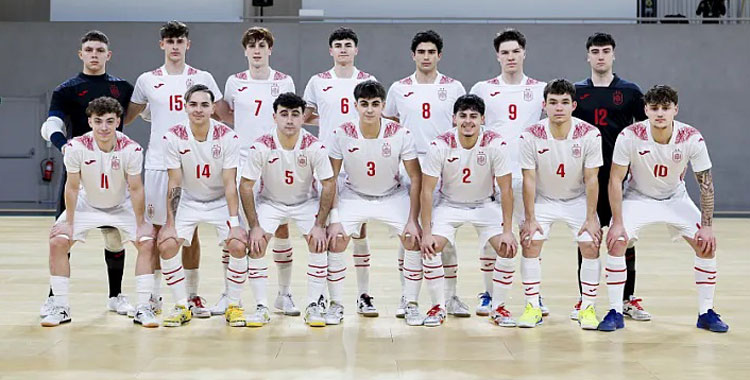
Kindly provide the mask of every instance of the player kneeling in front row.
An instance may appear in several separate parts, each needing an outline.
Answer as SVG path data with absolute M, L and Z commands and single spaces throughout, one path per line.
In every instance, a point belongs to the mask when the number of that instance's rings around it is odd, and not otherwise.
M 240 303 L 242 288 L 247 278 L 246 235 L 239 223 L 238 210 L 239 201 L 236 184 L 236 172 L 239 156 L 238 136 L 228 127 L 209 118 L 214 112 L 214 94 L 204 85 L 197 84 L 189 88 L 184 97 L 190 125 L 174 125 L 164 136 L 166 152 L 165 157 L 168 171 L 167 222 L 160 232 L 158 241 L 161 258 L 162 274 L 173 295 L 175 307 L 163 320 L 163 325 L 169 327 L 179 326 L 190 321 L 193 313 L 187 308 L 188 296 L 184 280 L 185 274 L 179 252 L 181 246 L 190 244 L 198 224 L 202 222 L 214 225 L 220 240 L 230 253 L 228 269 L 226 275 L 229 304 L 225 313 L 226 319 L 230 326 L 237 327 L 245 326 L 246 322 Z
M 50 283 L 55 296 L 53 311 L 41 320 L 41 325 L 50 327 L 71 321 L 68 297 L 69 289 L 70 265 L 68 257 L 69 248 L 77 241 L 84 242 L 89 230 L 103 226 L 110 226 L 118 230 L 123 241 L 133 241 L 138 251 L 136 266 L 136 288 L 138 295 L 138 303 L 134 321 L 146 327 L 158 327 L 158 323 L 149 304 L 149 300 L 154 280 L 151 258 L 153 247 L 152 226 L 144 222 L 144 196 L 141 174 L 143 159 L 142 148 L 135 142 L 115 129 L 119 126 L 123 110 L 117 100 L 105 96 L 91 101 L 86 110 L 89 126 L 94 130 L 69 141 L 64 159 L 68 176 L 65 185 L 65 197 L 66 209 L 57 220 L 50 233 Z
M 431 289 L 433 306 L 424 321 L 424 326 L 439 326 L 445 319 L 443 284 L 441 252 L 448 242 L 454 246 L 456 230 L 465 223 L 471 223 L 479 234 L 479 249 L 489 243 L 500 257 L 496 262 L 493 295 L 494 311 L 491 317 L 496 324 L 507 324 L 510 314 L 505 311 L 504 306 L 507 291 L 510 287 L 514 270 L 513 259 L 518 247 L 512 232 L 512 216 L 513 202 L 511 172 L 508 160 L 507 143 L 496 133 L 483 128 L 485 107 L 482 99 L 475 95 L 463 95 L 456 100 L 453 111 L 455 128 L 441 135 L 431 143 L 424 163 L 423 186 L 421 194 L 423 233 L 421 247 L 423 257 L 406 252 L 404 270 L 407 281 L 405 291 L 408 303 L 406 313 L 407 324 L 417 314 L 416 303 L 419 287 L 419 281 L 423 275 Z M 442 181 L 439 199 L 433 210 L 433 193 L 439 177 Z M 501 205 L 495 201 L 495 183 L 499 186 L 501 193 Z M 440 288 L 435 293 L 432 288 Z
M 602 164 L 601 135 L 595 127 L 579 119 L 570 117 L 576 106 L 574 85 L 563 79 L 557 79 L 547 84 L 544 93 L 544 107 L 549 117 L 526 129 L 520 137 L 520 161 L 523 172 L 523 193 L 525 209 L 525 220 L 521 229 L 522 252 L 521 273 L 527 306 L 518 321 L 518 327 L 534 327 L 542 322 L 542 312 L 539 301 L 541 274 L 541 264 L 539 258 L 544 241 L 548 238 L 551 225 L 557 221 L 565 222 L 573 233 L 583 256 L 580 279 L 583 300 L 577 318 L 582 329 L 597 329 L 598 323 L 594 309 L 594 305 L 600 274 L 599 255 L 598 251 L 601 238 L 601 230 L 596 211 L 598 192 L 598 169 Z
M 346 175 L 346 181 L 339 195 L 337 212 L 340 216 L 340 222 L 332 218 L 328 231 L 331 252 L 335 254 L 344 252 L 352 236 L 359 234 L 361 225 L 372 220 L 377 220 L 389 226 L 399 236 L 407 254 L 418 256 L 421 231 L 418 222 L 421 172 L 412 134 L 399 124 L 381 117 L 385 104 L 386 91 L 381 84 L 370 80 L 358 84 L 353 91 L 360 120 L 342 124 L 334 130 L 329 153 L 334 173 L 337 177 L 342 165 Z M 372 304 L 372 297 L 364 293 L 359 295 L 357 302 L 358 313 L 367 317 L 379 315 Z M 405 184 L 400 181 L 399 166 L 402 161 L 412 185 L 407 193 Z M 334 270 L 329 262 L 329 273 Z M 444 271 L 441 265 L 438 271 Z
M 678 111 L 678 96 L 675 90 L 667 86 L 654 86 L 645 95 L 645 110 L 648 120 L 632 125 L 621 132 L 616 141 L 609 185 L 609 195 L 613 218 L 607 237 L 609 252 L 606 263 L 607 283 L 611 309 L 599 325 L 599 331 L 612 331 L 624 327 L 622 297 L 626 274 L 624 254 L 628 244 L 638 239 L 638 233 L 641 228 L 654 223 L 666 223 L 675 238 L 682 236 L 695 251 L 694 275 L 698 291 L 699 316 L 696 327 L 716 332 L 726 332 L 729 328 L 713 310 L 714 293 L 717 273 L 715 253 L 716 239 L 712 229 L 714 202 L 714 188 L 710 170 L 712 166 L 704 139 L 698 130 L 674 119 Z M 695 173 L 701 195 L 701 211 L 697 208 L 688 195 L 683 178 L 689 161 Z M 624 193 L 621 184 L 629 168 L 631 178 Z
M 293 93 L 285 93 L 278 96 L 273 104 L 275 127 L 269 134 L 262 135 L 250 148 L 248 159 L 243 168 L 240 186 L 240 195 L 250 229 L 249 240 L 250 257 L 249 264 L 251 276 L 266 278 L 267 264 L 262 260 L 269 240 L 280 225 L 294 221 L 307 240 L 309 252 L 308 261 L 308 306 L 305 315 L 306 322 L 312 326 L 325 326 L 329 318 L 323 316 L 325 306 L 322 300 L 327 277 L 336 276 L 340 280 L 344 277 L 343 256 L 337 253 L 336 261 L 343 269 L 327 271 L 329 257 L 335 254 L 327 254 L 326 222 L 335 196 L 336 184 L 326 149 L 316 137 L 301 128 L 304 121 L 305 100 Z M 344 315 L 341 305 L 341 281 L 336 292 L 332 286 L 331 324 L 339 324 Z M 248 326 L 259 327 L 269 322 L 270 318 L 266 304 L 258 302 L 255 314 L 248 318 Z M 256 301 L 260 293 L 265 298 L 266 289 L 264 280 L 262 289 L 255 289 Z M 252 189 L 258 180 L 262 183 L 256 199 Z M 319 196 L 316 186 L 316 176 L 322 183 L 322 191 Z

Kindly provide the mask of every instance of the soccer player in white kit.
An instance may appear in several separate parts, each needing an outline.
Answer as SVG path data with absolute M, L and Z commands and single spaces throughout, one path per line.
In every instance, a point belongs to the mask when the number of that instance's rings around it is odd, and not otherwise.
M 628 245 L 638 239 L 639 230 L 649 224 L 666 223 L 673 238 L 683 237 L 695 252 L 694 272 L 698 293 L 698 314 L 697 327 L 715 332 L 726 332 L 729 328 L 713 309 L 713 304 L 717 273 L 716 255 L 716 238 L 712 229 L 714 204 L 714 189 L 711 171 L 712 165 L 704 139 L 699 131 L 691 126 L 674 120 L 678 112 L 678 96 L 676 91 L 668 86 L 658 85 L 651 88 L 644 96 L 646 113 L 648 120 L 631 125 L 621 132 L 616 140 L 609 186 L 609 196 L 613 217 L 607 236 L 607 245 L 609 252 L 606 262 L 606 276 L 611 310 L 599 324 L 599 331 L 613 331 L 624 327 L 623 314 L 623 294 L 626 275 L 625 251 Z M 689 162 L 695 173 L 701 195 L 701 210 L 697 208 L 686 191 L 684 178 Z M 622 191 L 622 182 L 629 171 L 631 178 Z
M 240 193 L 249 227 L 250 268 L 262 268 L 267 266 L 262 258 L 265 254 L 266 246 L 273 233 L 280 225 L 294 221 L 308 242 L 308 305 L 305 315 L 306 322 L 311 326 L 326 326 L 326 320 L 323 314 L 324 306 L 321 301 L 327 280 L 333 276 L 343 280 L 343 270 L 328 272 L 326 224 L 336 191 L 336 183 L 326 149 L 316 137 L 303 129 L 305 101 L 293 93 L 285 93 L 278 96 L 273 103 L 274 117 L 277 127 L 257 139 L 251 147 L 248 159 L 243 168 Z M 270 321 L 265 298 L 265 279 L 255 292 L 258 305 L 255 314 L 248 318 L 248 326 L 262 326 Z M 265 278 L 265 270 L 250 270 L 250 278 L 256 277 Z M 260 188 L 256 197 L 254 190 L 255 182 L 260 182 Z M 343 316 L 343 307 L 334 323 L 338 324 Z M 316 184 L 319 179 L 322 188 L 320 194 Z M 340 293 L 335 301 L 341 304 Z M 339 260 L 343 265 L 343 259 L 339 253 Z
M 462 83 L 438 72 L 438 64 L 442 57 L 443 41 L 439 34 L 431 30 L 416 33 L 411 42 L 412 58 L 415 62 L 416 68 L 413 74 L 392 84 L 388 92 L 384 117 L 399 122 L 413 133 L 418 156 L 421 161 L 426 155 L 430 141 L 453 127 L 453 105 L 458 97 L 466 93 Z M 446 292 L 446 307 L 448 314 L 463 317 L 470 317 L 468 308 L 456 295 L 457 274 L 458 266 L 455 247 L 451 245 L 443 250 L 443 266 L 445 270 Z M 402 296 L 401 302 L 396 311 L 396 317 L 403 318 L 405 314 L 406 299 Z M 404 250 L 399 249 L 399 271 L 403 272 Z M 405 280 L 402 274 L 402 288 Z
M 167 222 L 159 233 L 159 241 L 162 273 L 172 292 L 175 306 L 162 322 L 164 326 L 175 327 L 191 321 L 192 312 L 188 307 L 188 294 L 185 282 L 185 272 L 179 252 L 181 246 L 191 244 L 198 224 L 202 222 L 212 224 L 215 228 L 221 244 L 228 249 L 230 256 L 225 278 L 229 284 L 227 295 L 229 302 L 225 315 L 226 320 L 230 326 L 241 327 L 247 324 L 241 304 L 241 292 L 248 275 L 248 264 L 246 254 L 246 233 L 239 223 L 238 209 L 239 203 L 236 181 L 236 170 L 239 158 L 239 138 L 230 127 L 209 118 L 214 112 L 215 97 L 206 85 L 197 84 L 190 87 L 184 96 L 186 110 L 189 123 L 173 125 L 163 137 L 165 152 L 164 156 L 169 178 L 168 183 Z
M 423 233 L 421 248 L 423 256 L 421 269 L 419 257 L 414 258 L 407 252 L 404 269 L 410 281 L 424 276 L 431 293 L 433 305 L 424 321 L 424 326 L 440 326 L 445 318 L 443 283 L 443 272 L 440 253 L 448 243 L 455 245 L 456 230 L 465 223 L 473 225 L 477 231 L 479 248 L 489 243 L 500 257 L 497 261 L 496 272 L 506 274 L 508 265 L 512 269 L 517 246 L 512 230 L 513 194 L 511 188 L 511 172 L 508 162 L 507 144 L 499 134 L 483 127 L 485 106 L 481 98 L 475 95 L 463 95 L 454 104 L 454 123 L 457 127 L 441 135 L 431 143 L 423 166 L 423 186 L 421 194 Z M 416 297 L 419 282 L 411 281 L 408 285 L 407 324 L 416 312 Z M 498 309 L 503 308 L 506 290 L 512 283 L 512 274 L 499 280 L 507 284 L 501 289 L 496 289 L 496 296 L 492 301 L 498 303 Z M 440 199 L 433 206 L 433 194 L 439 178 L 441 182 L 439 191 Z M 501 203 L 495 201 L 497 185 L 500 189 Z M 416 283 L 416 291 L 412 291 L 412 283 Z
M 394 233 L 398 235 L 408 254 L 418 254 L 421 231 L 418 221 L 421 172 L 411 132 L 397 123 L 381 117 L 386 95 L 384 87 L 376 81 L 367 81 L 356 85 L 354 92 L 359 120 L 345 123 L 333 131 L 329 151 L 334 172 L 337 176 L 342 168 L 347 176 L 338 197 L 338 208 L 334 209 L 328 231 L 329 239 L 333 239 L 329 248 L 331 253 L 342 253 L 346 248 L 351 237 L 360 234 L 362 224 L 374 219 L 388 225 Z M 369 317 L 378 316 L 377 310 L 372 307 L 371 298 L 367 293 L 359 293 L 357 304 L 359 314 Z M 411 181 L 410 189 L 401 181 L 400 168 L 402 162 Z M 369 283 L 359 284 L 361 292 L 361 286 L 368 287 Z
M 544 83 L 528 77 L 524 72 L 524 64 L 526 57 L 526 37 L 517 29 L 507 29 L 497 34 L 493 41 L 501 71 L 497 77 L 476 83 L 468 93 L 479 95 L 486 104 L 485 127 L 501 134 L 508 145 L 513 180 L 514 202 L 514 219 L 520 223 L 523 218 L 522 173 L 520 165 L 518 139 L 524 129 L 540 120 L 542 111 Z M 485 292 L 479 294 L 480 301 L 476 309 L 477 315 L 486 316 L 491 312 L 494 265 L 496 254 L 490 246 L 484 248 L 483 253 L 480 258 L 480 268 L 483 273 Z M 542 304 L 543 311 L 546 316 L 548 311 Z
M 117 229 L 123 241 L 132 241 L 138 250 L 136 265 L 136 288 L 138 299 L 134 321 L 146 327 L 159 327 L 149 301 L 154 280 L 151 254 L 153 250 L 153 227 L 144 220 L 144 193 L 140 174 L 143 161 L 142 147 L 117 130 L 124 109 L 115 98 L 101 97 L 90 102 L 85 112 L 92 131 L 70 140 L 65 150 L 64 160 L 68 176 L 65 185 L 65 197 L 66 209 L 57 220 L 50 233 L 50 285 L 54 292 L 54 306 L 51 312 L 41 320 L 41 325 L 50 327 L 71 321 L 69 301 L 70 264 L 67 252 L 76 241 L 85 242 L 88 231 L 106 225 Z
M 203 84 L 209 87 L 218 101 L 222 98 L 221 93 L 212 75 L 208 72 L 196 69 L 186 64 L 186 54 L 190 47 L 189 32 L 188 28 L 183 22 L 171 21 L 161 26 L 159 47 L 164 51 L 165 59 L 164 65 L 152 71 L 143 73 L 138 77 L 130 104 L 126 115 L 125 124 L 129 124 L 148 107 L 150 113 L 151 129 L 145 164 L 144 181 L 146 196 L 146 218 L 158 229 L 165 224 L 167 208 L 166 204 L 168 175 L 165 163 L 164 143 L 162 138 L 170 127 L 180 123 L 186 123 L 185 102 L 183 96 L 188 88 L 195 84 Z M 185 247 L 183 255 L 190 306 L 195 316 L 205 318 L 210 317 L 210 312 L 203 298 L 198 296 L 198 269 L 200 258 L 200 245 L 196 233 L 195 240 L 189 247 Z M 155 302 L 161 310 L 160 292 L 161 272 L 156 268 Z
M 545 107 L 547 118 L 527 128 L 520 137 L 520 159 L 523 172 L 523 191 L 525 214 L 524 222 L 520 232 L 522 245 L 521 273 L 526 302 L 526 308 L 516 324 L 520 327 L 534 327 L 543 322 L 540 304 L 541 263 L 539 258 L 544 242 L 548 238 L 551 225 L 558 221 L 567 223 L 583 255 L 580 284 L 583 290 L 583 303 L 578 316 L 579 325 L 584 329 L 596 330 L 598 326 L 594 306 L 600 275 L 598 248 L 601 240 L 601 229 L 597 214 L 598 186 L 598 170 L 602 165 L 601 134 L 597 128 L 571 115 L 576 106 L 574 85 L 563 79 L 557 79 L 547 84 L 544 91 Z
M 269 62 L 274 43 L 274 35 L 265 27 L 251 27 L 242 34 L 242 44 L 248 64 L 248 69 L 232 75 L 227 79 L 223 99 L 217 103 L 217 112 L 223 121 L 231 123 L 240 139 L 240 161 L 237 174 L 240 176 L 252 145 L 259 137 L 269 133 L 275 128 L 273 105 L 276 98 L 283 93 L 296 92 L 292 77 L 271 68 Z M 279 291 L 274 306 L 286 315 L 296 316 L 300 314 L 293 301 L 291 293 L 292 251 L 287 224 L 282 224 L 275 234 L 273 253 L 278 272 Z M 226 289 L 217 302 L 210 310 L 213 315 L 224 314 L 227 304 Z M 265 277 L 249 277 L 250 289 L 255 289 L 254 283 L 266 281 Z M 225 271 L 228 264 L 229 256 L 226 252 L 221 256 Z M 263 269 L 251 267 L 250 271 Z M 241 209 L 240 216 L 244 217 Z
M 303 97 L 307 103 L 305 116 L 307 124 L 318 124 L 318 138 L 330 149 L 330 138 L 334 130 L 344 123 L 356 120 L 359 115 L 355 108 L 354 88 L 357 84 L 367 80 L 377 80 L 374 76 L 358 69 L 355 65 L 355 58 L 358 53 L 358 37 L 352 29 L 341 27 L 333 31 L 329 37 L 329 53 L 333 58 L 334 66 L 330 70 L 313 75 L 306 85 Z M 364 224 L 358 236 L 353 239 L 353 257 L 358 286 L 358 295 L 364 295 L 358 302 L 366 309 L 368 314 L 378 314 L 369 294 L 369 280 L 370 252 Z

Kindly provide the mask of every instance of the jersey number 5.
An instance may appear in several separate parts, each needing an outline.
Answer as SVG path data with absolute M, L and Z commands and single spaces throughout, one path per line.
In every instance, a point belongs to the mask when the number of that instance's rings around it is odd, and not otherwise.
M 289 185 L 292 185 L 294 180 L 293 173 L 293 172 L 288 170 L 286 171 L 285 172 L 285 180 L 284 182 Z

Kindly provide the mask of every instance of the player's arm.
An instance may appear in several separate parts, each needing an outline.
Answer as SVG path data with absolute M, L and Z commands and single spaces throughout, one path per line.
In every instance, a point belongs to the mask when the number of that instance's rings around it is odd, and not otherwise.
M 132 123 L 137 117 L 146 107 L 147 103 L 142 104 L 131 102 L 128 105 L 123 121 L 123 125 L 127 125 Z
M 627 242 L 628 238 L 626 235 L 623 224 L 622 211 L 623 192 L 622 185 L 628 171 L 628 166 L 612 163 L 610 174 L 610 179 L 608 185 L 608 192 L 612 217 L 612 224 L 607 235 L 607 245 L 609 250 L 612 251 L 614 245 L 618 239 L 623 238 Z
M 308 105 L 305 109 L 304 114 L 304 123 L 305 125 L 309 125 L 318 126 L 319 124 L 319 116 L 317 112 L 317 108 L 313 106 Z
M 506 250 L 500 255 L 505 255 L 504 257 L 510 258 L 514 257 L 517 249 L 517 244 L 513 235 L 512 229 L 513 223 L 512 219 L 513 211 L 513 204 L 512 175 L 510 173 L 500 176 L 496 176 L 496 181 L 501 193 L 501 204 L 503 219 L 503 232 L 501 238 L 501 245 L 503 242 L 506 246 Z
M 144 224 L 145 197 L 143 184 L 141 174 L 135 175 L 127 175 L 128 192 L 130 193 L 132 207 L 135 214 L 137 226 Z
M 53 93 L 49 108 L 48 117 L 41 127 L 40 132 L 44 140 L 51 142 L 59 151 L 63 152 L 67 141 L 64 120 L 69 114 L 67 103 L 66 88 L 62 87 L 58 87 Z
M 258 217 L 256 212 L 253 188 L 256 181 L 244 177 L 240 179 L 239 194 L 248 224 L 248 228 L 252 230 L 254 228 L 259 227 Z
M 182 190 L 181 186 L 182 178 L 182 174 L 181 169 L 168 169 L 168 180 L 167 203 L 167 218 L 166 225 L 169 226 L 174 227 L 175 223 L 175 217 L 181 200 Z
M 601 229 L 600 222 L 597 215 L 597 207 L 599 190 L 598 173 L 599 167 L 595 168 L 585 168 L 583 173 L 584 179 L 586 198 L 586 220 L 578 234 L 580 235 L 585 231 L 589 233 L 593 239 L 594 244 L 598 246 L 600 244 L 601 234 Z
M 522 195 L 524 207 L 524 221 L 520 231 L 520 239 L 525 246 L 530 246 L 533 236 L 536 232 L 543 233 L 541 227 L 537 222 L 535 216 L 536 179 L 536 169 L 532 169 L 522 168 L 522 174 L 523 178 L 522 183 Z
M 238 216 L 239 201 L 236 182 L 236 174 L 237 168 L 226 168 L 222 170 L 222 180 L 224 185 L 225 191 L 225 195 L 229 212 L 230 218 L 237 218 Z
M 434 191 L 437 184 L 438 178 L 427 174 L 423 173 L 421 187 L 422 187 L 420 196 L 421 204 L 422 235 L 422 251 L 424 255 L 429 256 L 435 255 L 435 246 L 436 244 L 431 231 L 432 223 L 433 197 Z
M 705 254 L 713 253 L 716 248 L 716 240 L 712 228 L 714 209 L 714 188 L 711 169 L 694 173 L 700 189 L 701 221 L 701 226 L 695 237 L 696 242 Z
M 421 191 L 422 173 L 418 159 L 404 160 L 403 163 L 411 182 L 410 195 L 410 207 L 409 220 L 417 224 L 420 213 L 420 203 Z
M 225 99 L 221 99 L 215 103 L 215 118 L 224 123 L 232 125 L 234 124 L 234 118 L 233 111 Z
M 67 175 L 67 179 L 65 185 L 65 196 L 64 194 L 66 210 L 66 222 L 71 228 L 74 224 L 74 220 L 76 207 L 81 184 L 81 173 L 79 172 L 74 173 L 68 172 Z M 70 236 L 70 237 L 72 241 L 72 236 Z

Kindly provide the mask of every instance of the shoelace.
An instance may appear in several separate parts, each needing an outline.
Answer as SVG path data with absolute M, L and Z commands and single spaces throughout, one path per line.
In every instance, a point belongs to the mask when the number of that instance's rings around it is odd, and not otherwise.
M 203 298 L 199 296 L 195 296 L 190 299 L 190 303 L 191 301 L 196 307 L 201 308 L 205 308 L 204 304 L 204 300 Z
M 500 315 L 504 317 L 510 317 L 511 315 L 509 311 L 502 306 L 499 306 L 495 311 Z
M 366 294 L 362 294 L 361 298 L 367 307 L 373 307 L 372 300 L 375 297 L 372 297 Z
M 427 312 L 427 316 L 436 316 L 440 311 L 441 310 L 440 305 L 435 305 Z
M 644 310 L 640 303 L 643 300 L 640 298 L 635 298 L 629 301 L 630 305 L 634 306 L 637 310 L 642 311 Z

